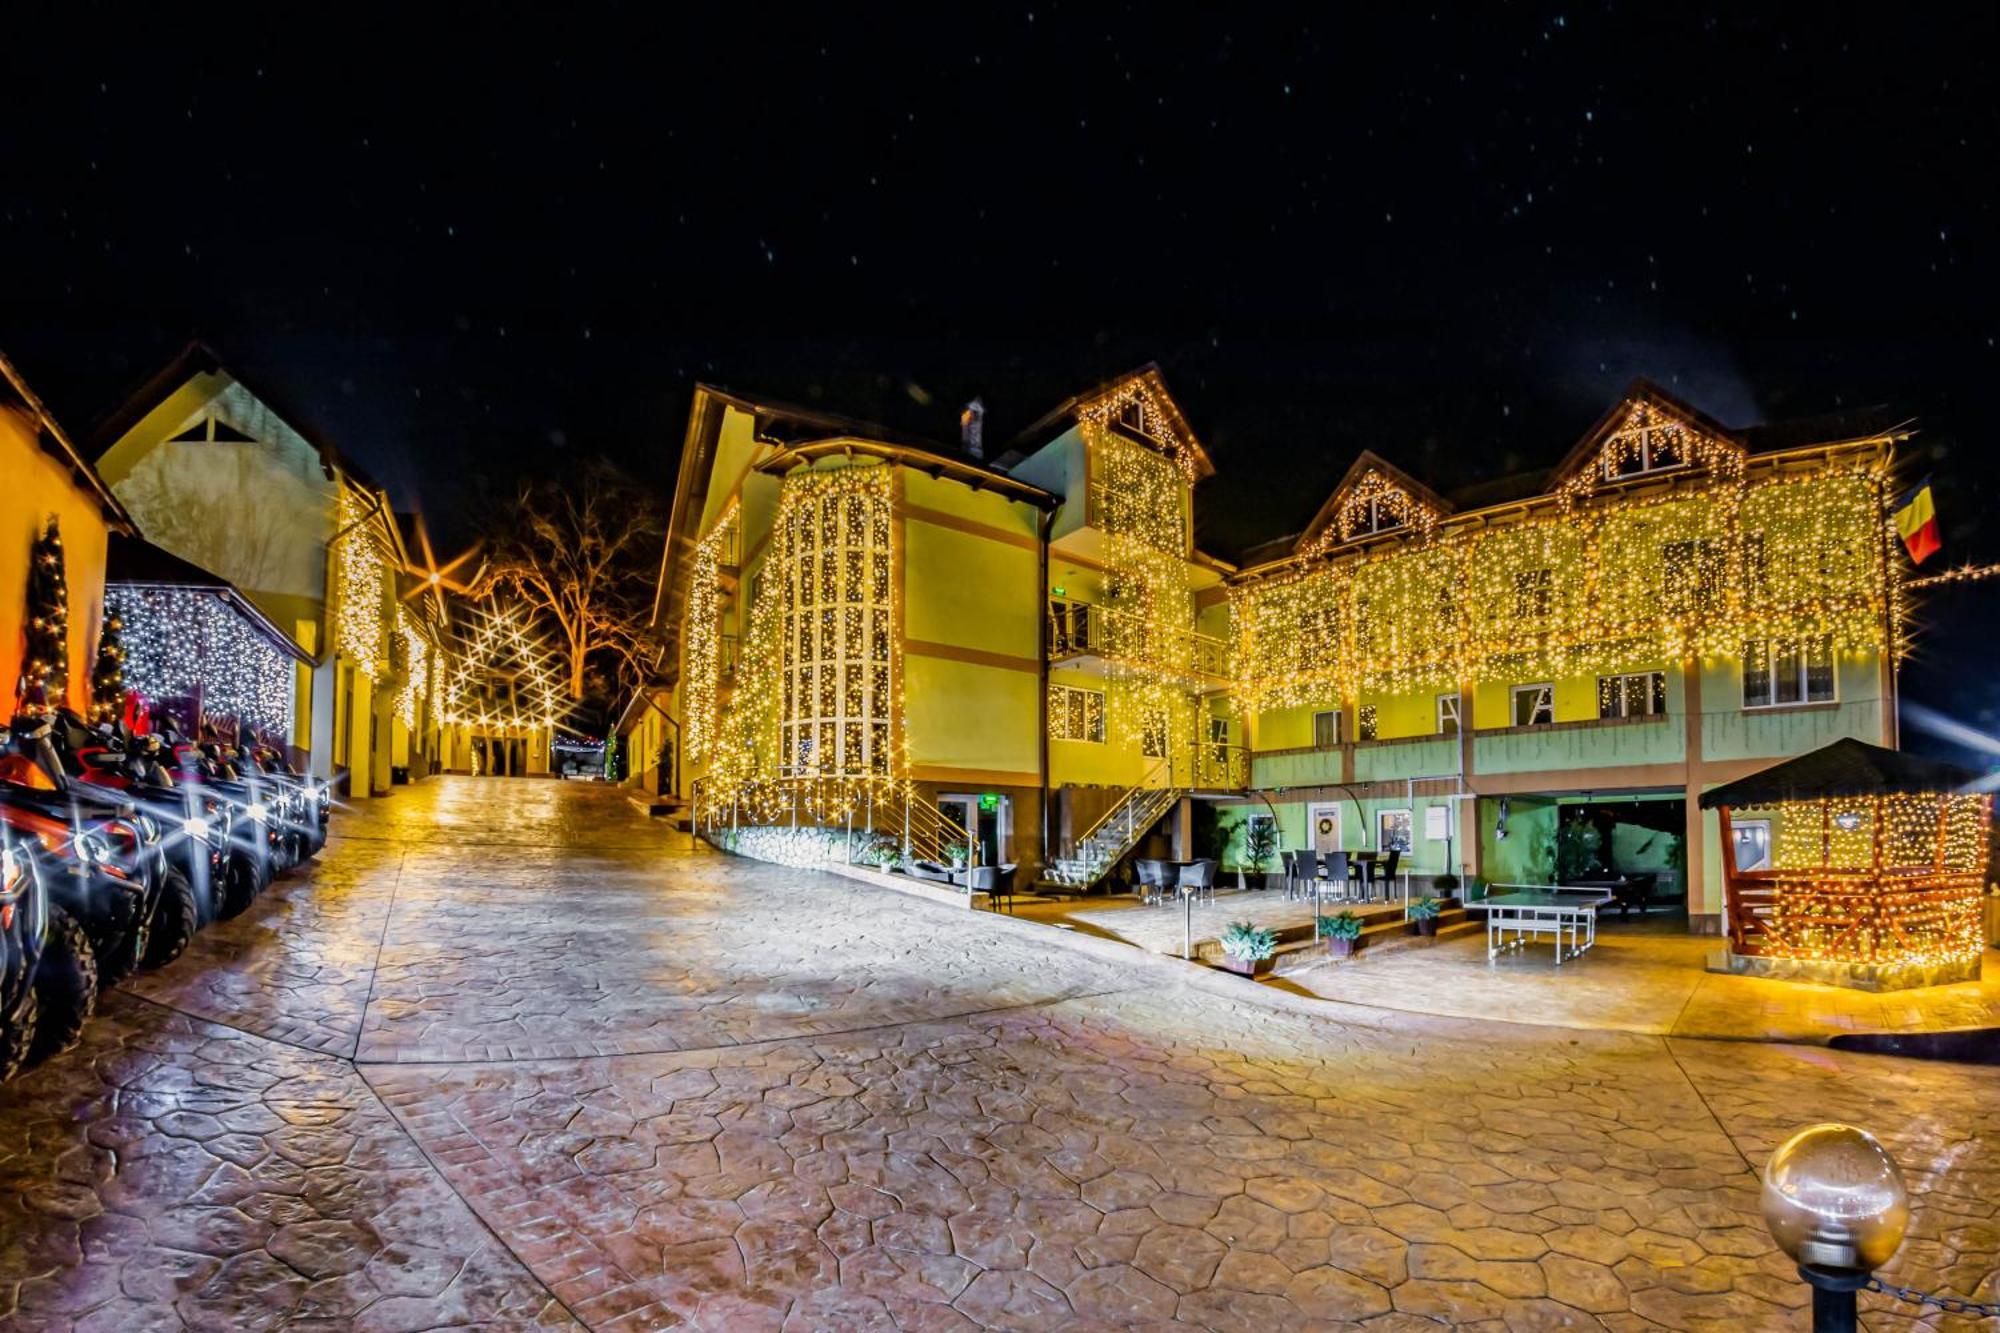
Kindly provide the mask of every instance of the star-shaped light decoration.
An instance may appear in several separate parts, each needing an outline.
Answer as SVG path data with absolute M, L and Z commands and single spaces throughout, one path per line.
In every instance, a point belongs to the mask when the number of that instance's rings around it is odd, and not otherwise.
M 443 565 L 438 563 L 425 526 L 419 516 L 416 522 L 416 532 L 421 548 L 421 563 L 405 565 L 405 572 L 418 581 L 402 595 L 403 600 L 411 600 L 427 592 L 433 596 L 440 616 L 445 612 L 444 594 L 448 591 L 463 596 L 470 595 L 484 569 L 483 563 L 469 578 L 461 580 L 452 576 L 479 553 L 480 547 L 477 543 Z

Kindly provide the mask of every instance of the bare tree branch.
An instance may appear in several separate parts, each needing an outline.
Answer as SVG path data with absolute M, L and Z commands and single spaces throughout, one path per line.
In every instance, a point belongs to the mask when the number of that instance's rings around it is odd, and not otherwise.
M 638 684 L 649 666 L 650 580 L 656 566 L 665 523 L 655 496 L 605 463 L 588 465 L 580 478 L 524 484 L 514 501 L 500 510 L 489 535 L 491 560 L 474 595 L 507 589 L 533 610 L 555 636 L 563 656 L 571 698 L 585 699 L 593 676 L 602 675 L 618 690 Z

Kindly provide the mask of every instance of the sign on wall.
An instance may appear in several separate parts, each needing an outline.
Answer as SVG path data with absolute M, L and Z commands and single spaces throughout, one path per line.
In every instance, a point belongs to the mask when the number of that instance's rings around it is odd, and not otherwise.
M 1426 840 L 1442 841 L 1450 839 L 1450 811 L 1448 806 L 1433 805 L 1426 808 L 1425 816 Z

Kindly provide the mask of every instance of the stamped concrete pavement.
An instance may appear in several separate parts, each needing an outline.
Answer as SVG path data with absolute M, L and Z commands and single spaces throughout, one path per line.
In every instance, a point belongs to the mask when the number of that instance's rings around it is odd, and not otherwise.
M 0 1321 L 29 1329 L 538 1327 L 655 1328 L 1802 1328 L 1804 1294 L 1758 1221 L 1756 1166 L 1793 1126 L 1838 1117 L 1882 1132 L 1918 1193 L 1912 1235 L 1891 1276 L 1993 1300 L 2000 1248 L 2000 1072 L 1767 1045 L 1563 1029 L 1404 1013 L 1287 995 L 1035 927 L 886 895 L 860 884 L 697 852 L 602 788 L 546 782 L 440 778 L 343 816 L 322 861 L 200 939 L 186 958 L 114 997 L 79 1049 L 0 1092 Z M 1867 1298 L 1870 1328 L 1966 1327 L 1971 1323 Z

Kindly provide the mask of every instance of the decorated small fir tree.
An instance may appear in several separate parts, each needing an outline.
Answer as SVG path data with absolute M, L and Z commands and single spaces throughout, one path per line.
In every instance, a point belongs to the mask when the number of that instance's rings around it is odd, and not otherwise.
M 57 520 L 51 516 L 31 550 L 27 584 L 24 669 L 17 693 L 17 706 L 21 711 L 44 712 L 61 703 L 67 693 L 68 631 L 68 600 L 63 549 Z
M 91 682 L 91 716 L 94 721 L 115 720 L 120 714 L 123 705 L 125 652 L 122 640 L 122 620 L 116 611 L 107 608 L 104 615 Z

